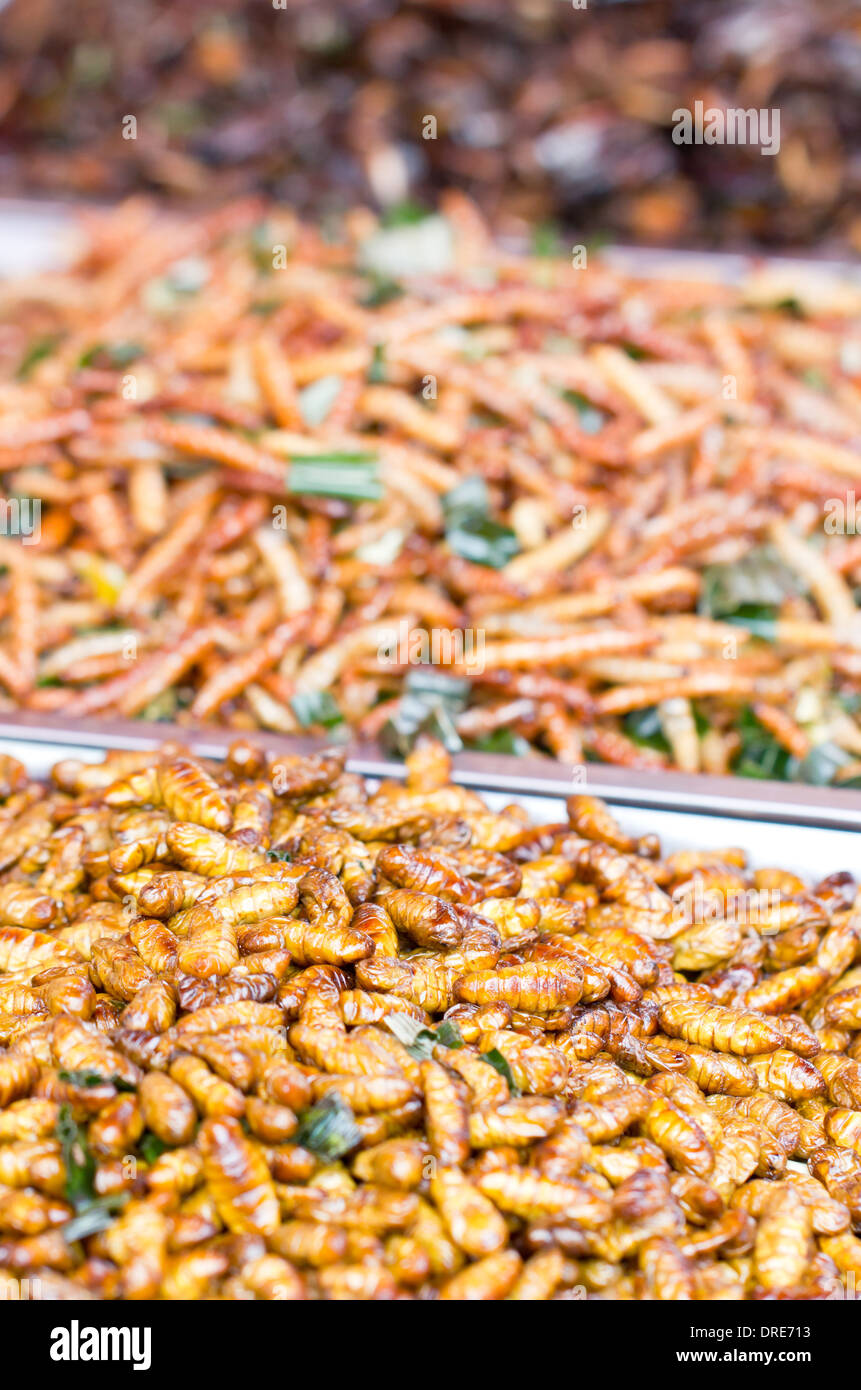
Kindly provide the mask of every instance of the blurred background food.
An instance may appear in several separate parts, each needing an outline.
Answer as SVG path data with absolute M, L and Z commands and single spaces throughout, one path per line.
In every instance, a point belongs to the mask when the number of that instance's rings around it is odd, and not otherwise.
M 112 199 L 143 188 L 187 205 L 260 190 L 315 216 L 365 201 L 383 208 L 413 200 L 429 206 L 442 188 L 458 187 L 475 198 L 500 234 L 518 236 L 552 229 L 656 244 L 811 248 L 831 254 L 861 249 L 861 8 L 850 0 L 643 0 L 592 1 L 582 10 L 565 0 L 276 0 L 206 0 L 78 0 L 13 0 L 0 10 L 0 178 L 4 192 Z M 750 146 L 677 146 L 671 139 L 673 110 L 700 100 L 707 106 L 780 107 L 782 147 L 773 158 Z M 123 138 L 123 117 L 137 119 L 136 139 Z M 436 139 L 422 138 L 427 116 L 437 119 Z

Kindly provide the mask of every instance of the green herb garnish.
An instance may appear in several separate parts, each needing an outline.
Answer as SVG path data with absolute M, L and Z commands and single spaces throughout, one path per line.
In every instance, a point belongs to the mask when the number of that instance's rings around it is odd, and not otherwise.
M 579 419 L 580 426 L 583 431 L 590 434 L 597 434 L 603 427 L 607 417 L 585 397 L 581 393 L 571 390 L 564 390 L 563 395 L 564 399 L 576 409 Z
M 120 342 L 116 343 L 98 343 L 84 353 L 79 359 L 78 366 L 82 368 L 105 364 L 111 367 L 120 368 L 129 365 L 144 355 L 145 349 L 139 344 L 132 342 Z
M 352 1109 L 338 1092 L 332 1091 L 302 1115 L 294 1142 L 330 1162 L 340 1158 L 361 1143 L 362 1135 L 356 1124 Z
M 513 1095 L 519 1095 L 520 1091 L 514 1079 L 510 1065 L 504 1056 L 498 1049 L 494 1048 L 481 1055 L 481 1059 L 501 1075 L 508 1082 Z
M 16 373 L 17 380 L 26 380 L 38 363 L 50 356 L 61 340 L 59 335 L 50 335 L 33 341 L 28 348 L 19 364 Z
M 801 591 L 799 580 L 772 548 L 766 546 L 755 549 L 734 563 L 709 565 L 703 572 L 702 590 L 697 610 L 702 614 L 716 619 L 738 623 L 772 640 L 779 608 L 785 599 L 797 596 Z
M 659 711 L 656 705 L 631 711 L 623 717 L 624 732 L 637 744 L 664 753 L 670 753 L 670 746 L 663 732 Z
M 67 1243 L 83 1239 L 109 1227 L 118 1213 L 128 1200 L 128 1194 L 123 1193 L 97 1198 L 79 1210 L 75 1216 L 62 1226 L 62 1234 Z
M 470 562 L 492 568 L 501 569 L 520 551 L 520 544 L 513 530 L 489 517 L 490 500 L 486 484 L 480 476 L 472 475 L 442 497 L 442 504 L 445 520 L 446 541 L 453 551 Z
M 425 734 L 439 739 L 450 752 L 460 752 L 463 746 L 454 721 L 466 706 L 470 688 L 469 680 L 451 676 L 431 666 L 420 666 L 410 670 L 406 678 L 404 692 L 399 702 L 397 710 L 387 722 L 379 736 L 384 747 L 400 756 L 406 756 L 420 734 Z
M 330 728 L 343 722 L 343 715 L 331 694 L 326 690 L 298 692 L 293 695 L 290 702 L 294 714 L 303 728 L 319 726 Z
M 825 786 L 833 784 L 836 776 L 840 769 L 853 761 L 850 754 L 832 741 L 825 741 L 813 747 L 805 757 L 799 761 L 794 771 L 794 780 L 813 785 Z
M 86 1088 L 91 1088 L 110 1083 L 118 1091 L 134 1092 L 136 1088 L 132 1085 L 116 1075 L 106 1076 L 91 1070 L 59 1070 L 58 1075 L 60 1080 L 74 1086 Z
M 384 1022 L 414 1059 L 421 1061 L 431 1059 L 434 1046 L 439 1045 L 458 1050 L 464 1046 L 463 1039 L 457 1026 L 450 1021 L 443 1019 L 436 1029 L 430 1029 L 406 1013 L 394 1013 L 385 1017 Z
M 531 754 L 532 750 L 526 739 L 506 728 L 500 728 L 467 744 L 469 750 L 489 753 L 513 755 L 522 757 Z
M 128 1194 L 123 1193 L 99 1196 L 95 1190 L 96 1161 L 89 1148 L 86 1137 L 75 1120 L 70 1106 L 64 1103 L 60 1108 L 56 1131 L 61 1147 L 66 1177 L 65 1196 L 75 1210 L 75 1216 L 61 1228 L 64 1238 L 69 1242 L 81 1239 L 110 1225 L 117 1212 L 128 1200 Z M 94 1075 L 94 1073 L 72 1073 L 66 1075 Z M 95 1084 L 91 1081 L 83 1084 Z
M 415 224 L 424 220 L 430 215 L 429 210 L 412 200 L 407 200 L 389 206 L 381 213 L 380 220 L 382 226 L 386 228 Z
M 167 1145 L 154 1133 L 148 1131 L 143 1134 L 139 1143 L 140 1154 L 148 1165 L 152 1164 L 167 1150 Z
M 735 727 L 741 738 L 741 748 L 733 766 L 733 771 L 738 775 L 762 779 L 772 779 L 787 780 L 791 778 L 793 765 L 795 761 L 760 722 L 749 707 L 741 713 Z

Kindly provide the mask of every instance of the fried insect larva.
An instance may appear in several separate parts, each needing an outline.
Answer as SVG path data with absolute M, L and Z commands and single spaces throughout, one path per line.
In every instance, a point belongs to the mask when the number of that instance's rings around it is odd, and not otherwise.
M 140 1105 L 136 1096 L 121 1095 L 106 1104 L 91 1122 L 88 1131 L 88 1140 L 92 1152 L 101 1157 L 119 1157 L 132 1151 L 143 1133 L 144 1123 Z
M 176 968 L 177 958 L 178 939 L 165 923 L 157 918 L 134 918 L 129 927 L 129 937 L 138 954 L 148 968 L 158 973 L 168 973 Z
M 405 1077 L 393 1074 L 375 1076 L 347 1076 L 329 1075 L 315 1080 L 313 1084 L 314 1097 L 319 1099 L 332 1092 L 337 1092 L 357 1115 L 373 1113 L 394 1109 L 405 1104 L 416 1095 L 415 1086 Z
M 639 1264 L 646 1296 L 661 1301 L 689 1301 L 695 1297 L 695 1269 L 692 1262 L 670 1238 L 655 1235 L 644 1241 L 639 1250 Z
M 188 910 L 190 916 L 186 924 L 188 935 L 178 941 L 177 954 L 177 967 L 185 973 L 201 979 L 227 975 L 239 961 L 239 950 L 237 945 L 235 928 L 219 916 L 216 911 L 198 904 Z
M 360 1180 L 407 1191 L 417 1189 L 429 1172 L 430 1147 L 423 1139 L 406 1137 L 385 1140 L 378 1144 L 364 1149 L 355 1156 L 352 1163 L 353 1174 Z
M 597 1229 L 608 1220 L 610 1213 L 609 1202 L 585 1183 L 572 1179 L 552 1179 L 533 1169 L 521 1168 L 516 1170 L 491 1172 L 481 1175 L 477 1180 L 478 1188 L 501 1210 L 531 1221 L 562 1215 L 588 1230 Z
M 850 1148 L 861 1156 L 861 1111 L 846 1109 L 842 1107 L 834 1107 L 825 1114 L 823 1125 L 825 1133 L 828 1139 L 841 1147 Z
M 780 1185 L 769 1197 L 757 1228 L 753 1254 L 753 1271 L 760 1288 L 770 1291 L 797 1287 L 803 1283 L 811 1250 L 812 1220 L 809 1208 L 802 1198 L 792 1187 Z
M 317 1268 L 343 1261 L 347 1249 L 347 1235 L 345 1230 L 336 1224 L 314 1221 L 294 1220 L 279 1226 L 267 1235 L 267 1242 L 273 1250 L 295 1265 Z
M 510 1094 L 510 1088 L 505 1077 L 474 1054 L 463 1049 L 453 1049 L 437 1046 L 434 1050 L 434 1059 L 449 1069 L 458 1073 L 469 1087 L 471 1101 L 473 1105 L 489 1105 L 499 1103 L 508 1099 Z
M 100 1240 L 105 1252 L 121 1269 L 122 1296 L 127 1299 L 138 1300 L 154 1298 L 160 1288 L 166 1268 L 166 1246 L 169 1229 L 168 1218 L 158 1205 L 159 1197 L 144 1200 L 133 1200 L 126 1206 L 115 1224 L 102 1233 Z
M 513 1301 L 546 1301 L 552 1298 L 555 1292 L 566 1279 L 566 1272 L 570 1266 L 561 1250 L 551 1248 L 536 1253 L 526 1260 L 518 1277 L 507 1299 Z
M 581 997 L 583 985 L 583 968 L 573 961 L 566 961 L 564 965 L 538 962 L 471 973 L 462 976 L 455 984 L 455 995 L 464 1002 L 483 1004 L 501 1002 L 528 1013 L 547 1014 L 568 1004 L 576 1004 Z
M 793 967 L 767 977 L 746 991 L 744 998 L 745 1007 L 770 1015 L 780 1014 L 796 1008 L 815 996 L 829 980 L 828 972 L 818 965 L 805 964 Z
M 652 1102 L 643 1120 L 644 1131 L 667 1155 L 671 1162 L 684 1172 L 707 1178 L 714 1168 L 714 1152 L 699 1124 L 688 1116 L 671 1100 L 663 1096 L 657 1096 Z
M 175 1058 L 169 1065 L 169 1076 L 188 1092 L 202 1115 L 235 1117 L 244 1114 L 245 1100 L 242 1092 L 213 1073 L 202 1059 L 190 1055 L 182 1055 Z
M 175 987 L 164 979 L 156 979 L 140 988 L 120 1016 L 120 1026 L 125 1029 L 138 1029 L 152 1033 L 163 1033 L 173 1025 L 176 1017 L 177 1000 Z
M 811 1098 L 825 1093 L 826 1085 L 824 1079 L 816 1066 L 811 1062 L 786 1049 L 779 1049 L 762 1057 L 752 1057 L 750 1064 L 757 1077 L 759 1088 L 783 1101 L 792 1101 Z
M 242 1282 L 250 1289 L 257 1298 L 268 1301 L 298 1301 L 305 1299 L 305 1288 L 303 1280 L 296 1269 L 285 1259 L 276 1254 L 268 1253 L 244 1264 L 241 1271 Z
M 854 1273 L 856 1277 L 861 1276 L 861 1240 L 846 1229 L 836 1234 L 820 1236 L 819 1244 L 822 1252 L 833 1259 L 838 1269 L 843 1273 Z
M 50 925 L 57 915 L 57 905 L 53 897 L 47 895 L 39 890 L 22 883 L 5 883 L 0 886 L 0 925 L 7 927 L 24 927 L 30 929 L 40 929 Z
M 854 1109 L 861 1109 L 861 1063 L 828 1051 L 817 1054 L 816 1065 L 825 1082 L 828 1098 L 834 1105 Z
M 164 921 L 185 909 L 192 906 L 206 886 L 208 880 L 187 870 L 172 869 L 160 872 L 149 878 L 136 894 L 139 910 L 150 917 Z
M 180 868 L 193 872 L 207 878 L 218 878 L 235 873 L 250 873 L 266 863 L 265 857 L 259 850 L 242 845 L 232 841 L 215 829 L 209 829 L 190 821 L 181 821 L 173 824 L 167 833 L 168 847 L 173 858 Z
M 852 1149 L 826 1143 L 814 1151 L 808 1161 L 809 1172 L 825 1186 L 830 1195 L 847 1206 L 852 1217 L 853 1224 L 858 1224 L 861 1219 L 861 1160 Z
M 743 1058 L 730 1053 L 716 1052 L 678 1038 L 670 1038 L 657 1035 L 650 1040 L 650 1048 L 659 1051 L 666 1050 L 689 1059 L 684 1074 L 704 1092 L 743 1095 L 751 1093 L 758 1088 L 757 1074 Z
M 20 1097 L 26 1096 L 39 1077 L 41 1068 L 34 1058 L 24 1055 L 0 1055 L 0 1108 L 5 1108 Z
M 785 1154 L 790 1155 L 796 1148 L 800 1133 L 800 1119 L 795 1109 L 777 1098 L 758 1090 L 751 1095 L 739 1098 L 730 1102 L 730 1113 L 741 1117 L 749 1118 L 766 1127 L 774 1137 Z M 709 1104 L 714 1106 L 718 1098 L 712 1098 Z
M 110 994 L 118 998 L 130 1001 L 144 985 L 153 979 L 153 973 L 126 938 L 110 941 L 96 941 L 93 945 L 91 955 L 92 966 L 101 983 Z
M 35 1097 L 13 1101 L 5 1105 L 0 1116 L 0 1143 L 21 1140 L 37 1140 L 50 1137 L 54 1133 L 59 1115 L 59 1108 L 55 1101 Z
M 232 1087 L 242 1091 L 249 1091 L 255 1079 L 256 1071 L 254 1057 L 235 1040 L 230 1029 L 218 1035 L 194 1034 L 183 1040 L 183 1046 L 192 1056 L 202 1059 L 213 1072 Z
M 204 1249 L 186 1251 L 168 1260 L 160 1291 L 161 1297 L 170 1301 L 198 1301 L 204 1299 L 214 1290 L 216 1283 L 229 1270 L 229 1258 L 223 1251 Z
M 264 880 L 237 885 L 226 892 L 218 880 L 213 880 L 209 887 L 204 887 L 194 900 L 197 905 L 210 905 L 223 920 L 238 928 L 246 924 L 257 922 L 270 918 L 279 919 L 292 911 L 299 898 L 299 878 L 284 878 L 280 880 Z
M 507 1243 L 508 1233 L 505 1221 L 495 1205 L 459 1168 L 440 1165 L 431 1179 L 430 1188 L 431 1196 L 454 1243 L 471 1258 L 478 1259 L 498 1251 Z
M 198 1134 L 197 1143 L 203 1155 L 204 1175 L 213 1196 L 219 1215 L 229 1231 L 236 1232 L 255 1232 L 266 1234 L 273 1232 L 280 1223 L 279 1205 L 268 1167 L 261 1153 L 245 1135 L 237 1120 L 229 1116 L 205 1119 Z
M 673 965 L 676 970 L 683 971 L 707 970 L 733 956 L 741 944 L 743 930 L 737 922 L 719 920 L 687 928 L 673 939 Z
M 469 1116 L 469 1141 L 472 1148 L 482 1149 L 509 1144 L 519 1148 L 544 1138 L 556 1128 L 564 1112 L 560 1103 L 555 1099 L 535 1097 L 514 1097 L 504 1102 L 473 1109 Z
M 429 893 L 398 888 L 384 890 L 377 895 L 376 902 L 383 907 L 398 931 L 407 936 L 419 947 L 447 949 L 456 946 L 460 942 L 464 932 L 464 919 L 458 912 L 454 904 L 443 901 Z
M 483 896 L 480 886 L 462 874 L 455 863 L 449 860 L 444 853 L 433 853 L 400 845 L 390 845 L 380 850 L 376 862 L 377 870 L 397 888 L 433 895 L 439 899 L 473 905 Z
M 469 1154 L 470 1143 L 469 1110 L 466 1087 L 460 1077 L 433 1060 L 421 1063 L 421 1084 L 424 1097 L 427 1130 L 432 1153 L 443 1167 L 451 1167 L 463 1163 Z
M 183 1086 L 163 1072 L 151 1071 L 142 1078 L 138 1092 L 145 1124 L 163 1143 L 173 1146 L 188 1145 L 193 1138 L 197 1122 L 195 1107 Z
M 132 1063 L 118 1050 L 106 1042 L 95 1030 L 90 1031 L 92 1025 L 78 1022 L 67 1016 L 54 1018 L 51 1035 L 51 1047 L 54 1058 L 58 1066 L 68 1072 L 82 1071 L 94 1073 L 109 1080 L 116 1077 L 134 1089 L 140 1081 L 142 1074 L 139 1068 Z
M 643 1118 L 652 1103 L 649 1093 L 639 1086 L 625 1085 L 613 1090 L 607 1091 L 595 1100 L 579 1099 L 570 1108 L 570 1116 L 584 1131 L 592 1143 L 602 1143 L 615 1138 L 622 1134 L 635 1123 Z
M 439 1296 L 442 1301 L 483 1301 L 503 1299 L 510 1293 L 521 1271 L 522 1263 L 520 1256 L 515 1251 L 508 1250 L 498 1252 L 476 1261 L 460 1272 L 450 1277 L 441 1287 Z
M 783 1042 L 782 1036 L 772 1023 L 755 1013 L 679 1000 L 666 1002 L 660 1006 L 660 1023 L 665 1032 L 706 1048 L 743 1055 L 751 1055 L 776 1050 Z
M 285 947 L 298 964 L 349 964 L 374 956 L 374 943 L 369 936 L 349 925 L 327 924 L 324 920 L 314 923 L 279 917 L 277 921 Z
M 126 779 L 115 783 L 106 790 L 104 796 L 106 804 L 116 806 L 164 805 L 177 820 L 193 822 L 214 831 L 226 831 L 231 827 L 232 816 L 226 798 L 217 783 L 199 763 L 190 758 L 178 758 L 166 765 L 150 767 L 139 772 L 133 772 Z

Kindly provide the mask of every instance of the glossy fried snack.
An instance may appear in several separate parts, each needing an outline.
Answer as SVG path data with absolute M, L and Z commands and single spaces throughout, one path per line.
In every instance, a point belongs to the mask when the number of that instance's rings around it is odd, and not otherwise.
M 87 252 L 72 270 L 0 283 L 0 483 L 9 511 L 0 541 L 0 707 L 85 718 L 111 715 L 291 733 L 334 729 L 406 751 L 420 729 L 444 735 L 448 746 L 515 754 L 531 747 L 564 760 L 857 785 L 861 771 L 861 549 L 854 506 L 861 467 L 861 293 L 855 283 L 771 268 L 732 286 L 710 278 L 637 278 L 589 251 L 588 264 L 517 254 L 496 244 L 474 205 L 452 194 L 429 224 L 387 227 L 367 211 L 346 216 L 337 234 L 299 222 L 291 210 L 242 199 L 190 220 L 136 201 L 86 218 Z M 129 823 L 111 867 L 137 870 L 156 858 L 164 815 L 181 820 L 195 785 L 179 764 L 166 779 L 133 764 L 111 794 L 132 818 L 146 797 L 148 833 Z M 383 826 L 392 891 L 435 894 L 451 905 L 473 906 L 483 877 L 462 862 L 453 826 L 430 866 L 421 843 L 404 855 L 399 823 Z M 232 823 L 234 852 L 265 848 L 282 787 L 250 765 Z M 0 904 L 0 924 L 38 925 L 37 898 Z M 230 818 L 216 792 L 198 822 L 219 835 Z M 326 784 L 331 758 L 303 769 L 307 793 Z M 594 804 L 583 804 L 575 831 L 604 834 Z M 685 944 L 689 970 L 713 945 L 699 933 Z M 335 835 L 318 851 L 327 870 L 339 851 Z M 52 879 L 77 871 L 71 858 L 45 868 Z M 331 828 L 353 834 L 347 805 Z M 783 964 L 805 948 L 800 926 Z M 633 848 L 613 833 L 605 844 L 626 854 Z
M 0 1281 L 23 1279 L 44 1297 L 183 1300 L 820 1299 L 842 1297 L 861 1270 L 861 1033 L 854 1028 L 861 950 L 861 895 L 849 873 L 810 885 L 777 869 L 749 870 L 739 848 L 663 855 L 657 837 L 628 838 L 609 809 L 586 795 L 569 797 L 567 820 L 536 828 L 516 806 L 493 812 L 477 794 L 452 783 L 446 751 L 423 740 L 407 761 L 405 783 L 363 784 L 337 752 L 267 761 L 250 742 L 236 742 L 221 765 L 167 744 L 155 754 L 110 753 L 100 766 L 64 761 L 42 785 L 11 758 L 0 759 L 0 901 L 47 904 L 50 909 L 0 926 Z M 80 870 L 69 878 L 46 878 L 72 844 Z M 267 805 L 265 833 L 249 838 L 249 804 Z

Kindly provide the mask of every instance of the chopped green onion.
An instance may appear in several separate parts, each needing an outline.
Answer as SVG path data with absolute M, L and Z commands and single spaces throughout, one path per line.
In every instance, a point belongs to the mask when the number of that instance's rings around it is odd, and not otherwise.
M 289 466 L 287 478 L 288 489 L 292 494 L 325 496 L 360 501 L 378 501 L 384 496 L 383 488 L 378 476 L 376 456 L 360 454 L 334 454 L 293 458 Z
M 342 388 L 344 378 L 334 373 L 319 378 L 299 392 L 297 399 L 299 409 L 306 424 L 312 428 L 321 425 L 329 414 Z
M 356 549 L 355 557 L 365 563 L 381 567 L 385 567 L 394 563 L 401 551 L 407 534 L 403 529 L 395 527 L 388 530 L 375 540 L 367 542 Z

